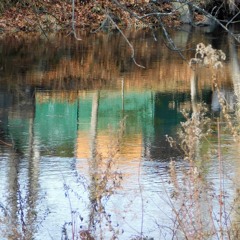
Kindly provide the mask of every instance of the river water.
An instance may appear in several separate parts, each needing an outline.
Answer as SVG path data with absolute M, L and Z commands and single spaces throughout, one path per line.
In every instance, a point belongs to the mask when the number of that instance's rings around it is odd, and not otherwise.
M 204 171 L 204 181 L 212 185 L 216 192 L 219 187 L 219 143 L 217 131 L 218 121 L 221 126 L 221 154 L 224 183 L 226 194 L 227 208 L 234 205 L 238 187 L 237 180 L 240 170 L 239 142 L 234 142 L 232 134 L 222 115 L 216 92 L 213 87 L 210 71 L 206 67 L 200 72 L 197 80 L 188 64 L 189 60 L 194 56 L 196 46 L 200 41 L 226 53 L 227 58 L 217 79 L 220 91 L 228 103 L 228 111 L 235 124 L 236 97 L 235 92 L 239 76 L 238 49 L 227 35 L 222 33 L 221 38 L 213 32 L 194 30 L 187 28 L 172 33 L 172 38 L 178 47 L 183 49 L 184 60 L 178 53 L 166 47 L 161 32 L 155 32 L 156 42 L 151 31 L 125 31 L 126 35 L 134 47 L 136 62 L 146 68 L 139 67 L 131 60 L 132 51 L 119 33 L 103 33 L 91 34 L 81 33 L 83 41 L 78 41 L 65 33 L 49 35 L 47 40 L 44 36 L 32 35 L 24 36 L 16 35 L 0 39 L 0 212 L 0 239 L 78 239 L 79 236 L 91 231 L 92 239 L 153 239 L 181 239 L 182 234 L 176 231 L 176 218 L 171 195 L 174 191 L 169 172 L 169 162 L 174 159 L 180 178 L 184 169 L 189 167 L 181 151 L 172 147 L 166 139 L 166 135 L 176 138 L 182 122 L 186 121 L 181 110 L 193 112 L 196 104 L 205 103 L 212 131 L 209 137 L 198 145 L 198 164 Z M 232 220 L 239 222 L 238 213 L 231 211 Z M 207 204 L 202 201 L 201 211 L 206 214 Z M 212 208 L 218 216 L 218 204 Z

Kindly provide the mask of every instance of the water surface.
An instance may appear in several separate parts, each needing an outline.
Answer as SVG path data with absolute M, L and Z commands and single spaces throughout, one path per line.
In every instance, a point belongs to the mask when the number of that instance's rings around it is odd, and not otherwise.
M 1 40 L 0 79 L 0 197 L 0 206 L 2 210 L 1 238 L 19 238 L 24 235 L 26 239 L 65 239 L 73 239 L 72 232 L 91 229 L 96 239 L 111 239 L 114 235 L 121 239 L 129 239 L 142 235 L 160 239 L 168 239 L 173 236 L 173 212 L 169 201 L 172 190 L 169 173 L 169 161 L 175 159 L 177 168 L 187 167 L 181 151 L 170 147 L 166 139 L 166 135 L 176 138 L 181 122 L 186 121 L 181 110 L 194 111 L 196 104 L 204 102 L 208 109 L 208 115 L 211 119 L 211 129 L 216 130 L 218 116 L 221 120 L 220 106 L 216 98 L 210 75 L 207 70 L 200 71 L 197 83 L 193 72 L 187 62 L 192 57 L 197 43 L 212 44 L 214 48 L 221 49 L 227 54 L 227 60 L 218 78 L 220 89 L 229 103 L 231 113 L 235 111 L 236 97 L 234 93 L 238 71 L 238 48 L 231 44 L 226 34 L 220 38 L 213 34 L 188 30 L 171 33 L 178 47 L 189 49 L 183 53 L 187 60 L 182 59 L 179 54 L 168 49 L 164 44 L 161 33 L 155 33 L 158 41 L 154 41 L 152 33 L 147 31 L 126 32 L 126 35 L 135 48 L 136 60 L 144 69 L 136 66 L 132 60 L 130 49 L 120 34 L 82 34 L 84 40 L 80 42 L 65 34 L 49 36 L 49 40 L 36 36 L 21 38 L 15 36 Z M 239 171 L 239 160 L 238 143 L 233 142 L 231 134 L 224 130 L 222 138 L 226 188 L 232 187 L 230 179 L 236 179 Z M 217 149 L 217 135 L 213 133 L 210 138 L 211 148 L 204 142 L 199 149 L 199 163 L 205 172 L 205 181 L 218 183 L 218 170 L 219 164 L 217 156 L 211 149 Z M 96 204 L 99 180 L 105 173 L 109 192 L 102 196 L 102 213 Z M 105 165 L 110 159 L 113 163 L 111 171 L 106 175 Z M 233 189 L 229 201 L 230 205 L 235 193 Z M 121 188 L 116 185 L 120 178 Z M 196 93 L 193 98 L 193 88 Z

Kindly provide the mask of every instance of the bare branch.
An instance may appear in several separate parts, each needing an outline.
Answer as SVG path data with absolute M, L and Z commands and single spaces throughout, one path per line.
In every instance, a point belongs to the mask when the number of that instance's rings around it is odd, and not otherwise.
M 91 33 L 96 33 L 102 29 L 103 29 L 108 19 L 107 15 L 106 18 L 103 20 L 101 24 L 96 30 L 92 30 Z
M 215 22 L 220 26 L 227 32 L 238 42 L 240 42 L 240 40 L 238 34 L 235 34 L 232 32 L 224 25 L 214 16 L 209 13 L 205 10 L 201 8 L 195 4 L 189 2 L 190 7 L 191 6 L 200 12 L 204 14 L 207 18 L 211 19 Z
M 116 0 L 112 0 L 113 4 L 114 3 L 124 11 L 129 13 L 130 15 L 131 16 L 132 16 L 146 25 L 152 32 L 153 37 L 155 41 L 157 41 L 156 34 L 155 36 L 154 30 L 150 24 L 141 17 L 139 16 L 135 13 L 127 8 Z
M 137 63 L 135 57 L 135 51 L 133 46 L 130 42 L 126 36 L 115 22 L 107 12 L 104 14 L 106 14 L 108 18 L 117 29 L 121 34 L 129 46 L 131 50 L 132 54 L 131 57 L 133 61 L 138 67 L 145 68 L 144 66 Z
M 177 48 L 174 42 L 168 33 L 163 23 L 162 22 L 161 20 L 160 22 L 160 26 L 161 24 L 162 29 L 167 40 L 170 45 L 170 49 L 178 52 L 179 55 L 185 60 L 187 59 L 185 58 L 180 50 L 180 49 Z M 166 46 L 168 47 L 168 45 L 166 42 Z
M 14 145 L 9 143 L 8 143 L 0 139 L 0 144 L 7 145 L 5 146 L 11 147 Z
M 233 21 L 240 13 L 240 11 L 238 11 L 237 14 L 235 14 L 232 18 L 232 20 L 231 18 L 229 22 L 228 20 L 228 23 L 226 25 L 227 28 L 229 24 L 233 23 Z
M 146 14 L 143 16 L 139 17 L 139 19 L 142 19 L 146 17 L 152 16 L 156 15 L 154 16 L 169 16 L 174 14 L 178 12 L 178 10 L 182 8 L 184 5 L 188 5 L 188 2 L 187 2 L 185 3 L 184 3 L 179 7 L 170 12 L 165 13 L 159 12 L 155 12 L 147 14 Z M 173 0 L 172 2 L 174 2 Z

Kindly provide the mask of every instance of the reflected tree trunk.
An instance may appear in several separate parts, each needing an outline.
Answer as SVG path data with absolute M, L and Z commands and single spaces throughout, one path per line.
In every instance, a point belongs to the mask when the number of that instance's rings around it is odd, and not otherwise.
M 28 188 L 27 193 L 26 200 L 28 204 L 28 210 L 26 214 L 26 224 L 28 228 L 28 235 L 29 239 L 32 239 L 35 228 L 36 220 L 36 214 L 35 216 L 36 208 L 36 204 L 38 199 L 38 195 L 39 187 L 38 189 L 39 181 L 39 164 L 40 154 L 37 146 L 36 139 L 34 133 L 34 120 L 32 117 L 29 122 L 29 151 L 28 162 L 29 166 L 28 167 Z
M 197 106 L 198 90 L 198 75 L 197 70 L 193 71 L 192 72 L 190 82 L 190 88 L 191 98 L 191 102 L 193 114 L 194 115 L 196 114 L 198 110 L 197 111 Z
M 12 239 L 33 239 L 36 231 L 36 203 L 38 199 L 38 195 L 39 163 L 39 159 L 40 155 L 35 141 L 34 130 L 34 115 L 29 119 L 28 140 L 28 150 L 27 154 L 23 153 L 19 153 L 17 147 L 15 149 L 11 148 L 8 161 L 9 165 L 9 171 L 7 175 L 8 177 L 8 188 L 9 190 L 7 200 L 8 204 L 9 216 L 8 236 Z M 23 163 L 25 169 L 27 169 L 26 175 L 22 166 Z
M 240 117 L 240 110 L 239 112 L 240 107 L 239 103 L 240 97 L 240 64 L 238 58 L 238 50 L 236 45 L 231 41 L 231 37 L 229 35 L 229 52 L 231 63 L 230 61 L 231 67 L 231 71 L 230 71 L 232 79 L 233 84 L 234 92 L 237 98 L 236 102 L 237 106 L 237 110 L 236 113 L 239 120 Z M 234 232 L 235 229 L 234 228 L 238 229 L 239 224 L 240 220 L 239 213 L 238 215 L 238 210 L 235 209 L 236 207 L 237 209 L 240 204 L 240 200 L 239 193 L 240 192 L 236 191 L 235 198 L 235 203 L 232 204 L 234 208 L 233 215 L 233 222 L 232 227 Z M 240 175 L 236 174 L 235 183 L 239 183 L 239 176 Z M 237 143 L 233 143 L 236 145 L 236 149 L 239 149 L 239 141 L 235 142 Z M 240 186 L 237 184 L 237 188 L 238 187 Z M 236 165 L 236 169 L 238 168 Z
M 97 92 L 93 94 L 92 107 L 91 119 L 90 128 L 90 151 L 89 166 L 90 186 L 90 207 L 89 224 L 88 229 L 92 229 L 95 224 L 95 218 L 97 211 L 97 188 L 98 180 L 97 182 L 98 174 L 98 161 L 96 145 L 97 131 L 98 116 L 99 100 L 99 92 Z
M 240 67 L 238 57 L 238 53 L 236 44 L 231 40 L 231 36 L 229 36 L 229 53 L 231 61 L 230 60 L 231 67 L 231 71 L 230 71 L 233 83 L 234 90 L 234 94 L 235 94 L 237 98 L 237 102 L 238 106 L 237 105 L 238 110 L 237 113 L 239 119 L 240 115 L 239 109 L 240 89 L 240 79 L 239 81 L 240 73 Z
M 99 98 L 99 92 L 95 92 L 97 93 L 94 93 L 92 103 L 91 121 L 90 126 L 90 158 L 92 163 L 94 162 L 93 159 L 95 159 L 96 153 L 96 144 L 97 128 L 98 116 Z
M 125 94 L 124 96 L 125 93 L 124 88 L 125 84 L 125 80 L 123 76 L 122 79 L 122 110 L 123 116 L 122 116 L 124 119 L 124 100 Z
M 200 126 L 198 126 L 199 122 L 200 110 L 198 104 L 198 69 L 195 69 L 192 73 L 190 81 L 190 89 L 191 97 L 192 115 L 192 119 L 193 127 L 195 128 L 195 132 L 192 134 L 197 134 L 197 133 L 196 129 Z M 199 155 L 199 139 L 197 135 L 193 137 L 193 146 L 192 144 L 193 149 L 190 150 L 191 154 L 190 153 L 191 157 L 190 160 L 193 160 L 198 159 Z M 191 137 L 190 135 L 189 137 Z M 191 159 L 192 158 L 194 159 Z
M 22 230 L 16 228 L 19 226 L 18 221 L 18 194 L 16 193 L 20 192 L 18 180 L 19 176 L 18 177 L 19 169 L 19 157 L 17 153 L 15 153 L 13 149 L 11 149 L 11 153 L 9 154 L 8 163 L 9 164 L 8 168 L 9 170 L 7 175 L 8 177 L 8 193 L 7 202 L 8 202 L 9 218 L 10 218 L 8 222 L 9 225 L 7 226 L 8 232 L 8 237 L 15 236 L 13 235 Z

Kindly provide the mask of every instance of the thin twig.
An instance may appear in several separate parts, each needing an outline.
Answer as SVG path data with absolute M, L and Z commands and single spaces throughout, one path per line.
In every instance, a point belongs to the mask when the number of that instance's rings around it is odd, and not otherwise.
M 116 0 L 112 0 L 113 4 L 114 3 L 124 11 L 129 13 L 130 15 L 131 16 L 142 22 L 144 25 L 149 26 L 147 27 L 151 30 L 154 40 L 157 41 L 157 39 L 155 35 L 153 27 L 149 24 L 149 22 L 144 20 L 143 18 L 139 16 L 134 12 L 132 11 L 128 8 L 122 4 L 120 3 Z
M 137 67 L 145 68 L 144 66 L 137 63 L 135 57 L 135 51 L 133 46 L 130 42 L 126 36 L 115 22 L 108 13 L 104 13 L 106 14 L 108 18 L 117 29 L 121 34 L 129 46 L 131 50 L 131 53 L 132 51 L 131 57 L 135 65 L 139 66 Z
M 14 145 L 9 143 L 8 143 L 2 140 L 0 140 L 0 144 L 3 144 L 9 147 L 12 147 Z
M 240 14 L 240 11 L 238 11 L 237 14 L 236 14 L 230 19 L 226 25 L 227 28 L 228 26 L 228 25 L 232 23 L 235 18 Z
M 211 19 L 215 22 L 220 26 L 227 32 L 238 42 L 240 42 L 239 36 L 236 34 L 235 34 L 231 31 L 224 25 L 214 16 L 209 13 L 205 10 L 201 8 L 195 4 L 189 2 L 190 7 L 191 6 L 200 12 L 204 14 L 207 18 Z

